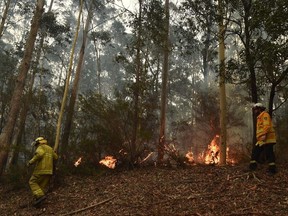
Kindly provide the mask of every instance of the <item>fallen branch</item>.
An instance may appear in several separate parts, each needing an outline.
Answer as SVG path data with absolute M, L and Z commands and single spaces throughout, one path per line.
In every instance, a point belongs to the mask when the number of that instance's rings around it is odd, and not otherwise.
M 110 198 L 95 204 L 89 206 L 84 208 L 80 209 L 64 214 L 62 214 L 62 216 L 73 215 L 73 214 L 81 212 L 94 207 L 105 203 L 115 198 L 117 196 L 114 196 Z
M 261 181 L 253 172 L 252 174 L 254 179 L 255 179 L 259 182 L 261 182 Z

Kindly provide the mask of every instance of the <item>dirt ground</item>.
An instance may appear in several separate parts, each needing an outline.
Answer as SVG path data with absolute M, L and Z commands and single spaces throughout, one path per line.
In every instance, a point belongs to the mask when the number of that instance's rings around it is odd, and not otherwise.
M 183 168 L 164 168 L 148 167 L 129 170 L 108 170 L 101 175 L 93 176 L 70 175 L 63 177 L 48 195 L 47 199 L 37 208 L 31 206 L 32 196 L 28 187 L 12 191 L 9 185 L 0 185 L 0 215 L 80 215 L 90 216 L 133 215 L 139 216 L 143 215 L 172 216 L 176 215 L 215 216 L 247 215 L 268 216 L 283 216 L 288 214 L 288 175 L 287 164 L 278 164 L 278 174 L 271 176 L 266 173 L 267 165 L 261 165 L 257 171 L 251 173 L 246 170 L 247 164 L 228 166 L 195 165 Z

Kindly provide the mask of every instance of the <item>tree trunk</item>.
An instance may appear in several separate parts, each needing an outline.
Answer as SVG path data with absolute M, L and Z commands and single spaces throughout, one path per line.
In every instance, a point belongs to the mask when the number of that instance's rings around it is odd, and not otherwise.
M 33 69 L 32 67 L 32 72 L 31 77 L 29 83 L 29 89 L 27 93 L 24 98 L 24 101 L 23 106 L 19 115 L 19 120 L 18 129 L 17 133 L 15 133 L 12 144 L 13 148 L 11 152 L 10 153 L 10 158 L 6 166 L 6 169 L 8 169 L 13 165 L 17 164 L 18 158 L 19 149 L 21 142 L 22 136 L 25 129 L 25 126 L 27 114 L 29 110 L 29 104 L 31 104 L 31 102 L 33 95 L 33 89 L 35 78 L 35 77 L 37 70 L 37 66 L 39 65 L 42 51 L 44 42 L 44 40 L 46 36 L 45 32 L 41 34 L 41 38 L 38 46 L 37 51 L 35 63 L 35 67 Z M 51 0 L 50 5 L 48 12 L 50 12 L 52 8 L 53 0 L 52 2 Z M 39 92 L 41 93 L 42 91 L 40 88 Z M 39 98 L 41 98 L 41 96 L 39 93 Z
M 219 77 L 220 99 L 220 131 L 221 129 L 220 136 L 220 160 L 219 164 L 221 165 L 225 165 L 226 163 L 226 159 L 227 139 L 227 131 L 226 129 L 227 125 L 227 120 L 226 115 L 227 117 L 226 99 L 225 78 L 225 27 L 223 23 L 224 13 L 224 6 L 222 0 L 218 0 L 219 24 L 219 31 L 218 35 L 219 39 Z
M 244 22 L 245 28 L 244 26 L 245 41 L 244 41 L 246 62 L 250 73 L 250 83 L 251 99 L 252 103 L 256 103 L 258 102 L 258 98 L 257 87 L 255 69 L 254 67 L 255 63 L 255 59 L 251 54 L 251 30 L 250 21 L 252 6 L 252 0 L 242 0 L 242 2 L 244 9 Z M 252 144 L 253 146 L 256 142 L 256 117 L 254 113 L 252 111 L 253 127 L 253 137 Z
M 32 21 L 29 35 L 27 39 L 23 58 L 20 64 L 19 69 L 19 73 L 17 78 L 15 88 L 11 100 L 10 104 L 10 108 L 7 121 L 0 135 L 0 176 L 2 175 L 7 159 L 14 128 L 20 108 L 21 104 L 21 99 L 23 92 L 27 75 L 29 70 L 33 52 L 35 42 L 40 24 L 41 19 L 44 9 L 43 9 L 45 1 L 43 0 L 37 0 L 36 7 Z
M 164 155 L 165 141 L 166 137 L 165 136 L 166 118 L 167 98 L 167 86 L 168 80 L 169 60 L 169 15 L 170 17 L 169 10 L 169 0 L 165 0 L 165 24 L 164 22 L 165 28 L 165 34 L 163 51 L 164 53 L 163 65 L 162 82 L 161 102 L 160 119 L 160 130 L 158 148 L 158 156 L 157 161 L 158 159 L 158 164 L 161 165 L 163 161 Z
M 71 95 L 69 102 L 68 109 L 67 107 L 67 112 L 62 139 L 62 154 L 65 154 L 68 146 L 70 133 L 73 121 L 74 109 L 77 97 L 78 88 L 81 75 L 84 58 L 86 44 L 89 27 L 92 19 L 92 13 L 93 5 L 91 1 L 89 12 L 88 10 L 88 15 L 83 33 L 83 39 L 81 47 L 79 54 L 77 66 L 74 79 L 73 84 Z
M 202 52 L 203 54 L 203 72 L 205 87 L 207 86 L 208 88 L 208 80 L 207 80 L 209 72 L 209 68 L 208 68 L 210 57 L 209 59 L 210 51 L 211 39 L 212 25 L 213 25 L 212 21 L 212 17 L 211 13 L 209 13 L 207 19 L 207 31 L 205 37 L 206 37 L 204 43 L 204 48 Z M 209 2 L 209 6 L 212 10 L 213 3 L 212 0 L 210 0 Z
M 101 83 L 101 62 L 100 53 L 100 49 L 97 49 L 96 41 L 94 40 L 95 51 L 96 61 L 96 72 L 97 78 L 98 94 L 100 95 L 102 94 Z
M 12 0 L 7 0 L 6 5 L 5 3 L 5 8 L 3 13 L 0 25 L 0 38 L 2 37 L 4 30 L 4 28 L 6 21 L 9 9 L 11 1 Z
M 80 25 L 81 17 L 83 6 L 83 0 L 81 0 L 78 17 L 76 30 L 73 43 L 71 52 L 70 57 L 69 67 L 68 70 L 67 75 L 64 92 L 63 96 L 60 110 L 57 125 L 55 142 L 54 149 L 57 153 L 58 149 L 60 140 L 60 136 L 62 120 L 66 104 L 69 86 L 70 79 L 72 71 L 73 61 L 73 59 L 75 51 L 76 42 L 77 42 Z
M 137 40 L 137 44 L 136 63 L 136 80 L 134 92 L 134 113 L 133 126 L 132 141 L 131 139 L 130 162 L 133 167 L 134 162 L 136 159 L 136 149 L 138 137 L 137 138 L 138 133 L 139 123 L 139 105 L 140 79 L 142 67 L 141 66 L 141 58 L 140 54 L 141 50 L 141 45 L 142 25 L 142 0 L 139 0 L 139 10 L 138 25 Z

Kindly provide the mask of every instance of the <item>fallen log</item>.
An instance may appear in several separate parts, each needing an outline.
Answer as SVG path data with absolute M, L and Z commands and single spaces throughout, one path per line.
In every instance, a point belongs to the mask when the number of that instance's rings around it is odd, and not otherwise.
M 105 203 L 115 198 L 117 196 L 113 196 L 113 197 L 107 199 L 95 204 L 88 206 L 84 208 L 73 211 L 68 213 L 62 214 L 62 216 L 72 215 L 86 210 L 97 206 Z

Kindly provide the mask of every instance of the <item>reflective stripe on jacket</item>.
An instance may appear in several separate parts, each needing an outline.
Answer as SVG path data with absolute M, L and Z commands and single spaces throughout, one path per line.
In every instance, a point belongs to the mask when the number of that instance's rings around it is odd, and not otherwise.
M 276 143 L 276 136 L 272 121 L 270 116 L 268 112 L 264 111 L 258 115 L 257 118 L 257 122 L 256 135 L 257 141 L 261 141 L 264 134 L 264 137 L 266 134 L 266 139 L 264 140 L 264 144 L 269 143 Z
M 57 155 L 49 145 L 44 144 L 40 144 L 37 148 L 35 152 L 34 157 L 28 162 L 31 164 L 36 163 L 35 170 L 34 168 L 33 174 L 53 174 L 53 161 L 59 158 L 58 157 Z

